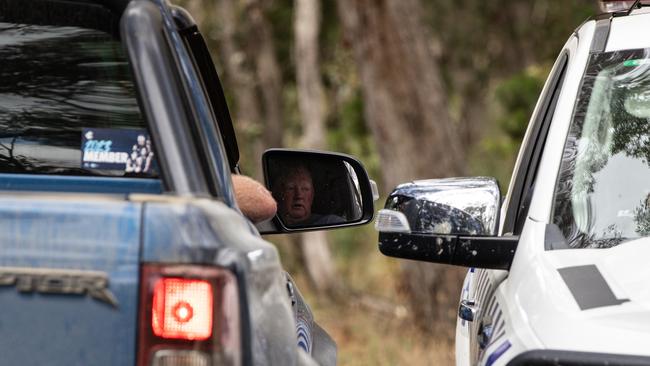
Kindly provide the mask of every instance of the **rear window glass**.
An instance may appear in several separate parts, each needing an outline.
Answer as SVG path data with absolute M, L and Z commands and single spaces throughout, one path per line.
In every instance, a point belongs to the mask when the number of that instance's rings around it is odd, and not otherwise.
M 81 28 L 4 23 L 0 22 L 0 132 L 0 173 L 119 176 L 152 178 L 158 176 L 158 167 L 155 161 L 152 143 L 137 102 L 132 75 L 122 45 L 110 35 L 96 30 Z

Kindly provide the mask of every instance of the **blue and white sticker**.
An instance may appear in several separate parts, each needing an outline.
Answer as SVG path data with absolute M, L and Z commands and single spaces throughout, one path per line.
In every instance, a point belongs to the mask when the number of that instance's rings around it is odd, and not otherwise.
M 507 340 L 506 341 L 499 345 L 498 348 L 493 351 L 488 357 L 485 365 L 490 366 L 494 364 L 498 358 L 499 358 L 511 347 L 511 343 Z
M 297 334 L 298 346 L 304 350 L 309 354 L 311 354 L 311 348 L 312 342 L 310 334 L 311 334 L 310 328 L 304 319 L 299 317 L 295 320 L 297 320 Z
M 153 162 L 154 154 L 150 137 L 146 130 L 142 129 L 116 129 L 84 128 L 82 131 L 82 156 L 81 167 L 88 169 L 111 170 L 121 170 L 127 173 L 149 173 L 153 170 L 154 160 Z

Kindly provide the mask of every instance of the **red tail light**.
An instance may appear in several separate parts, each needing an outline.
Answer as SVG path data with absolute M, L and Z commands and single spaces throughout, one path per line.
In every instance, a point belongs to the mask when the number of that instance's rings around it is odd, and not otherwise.
M 211 364 L 216 360 L 225 365 L 238 365 L 241 361 L 239 315 L 236 278 L 230 271 L 216 267 L 176 265 L 144 265 L 142 269 L 139 314 L 139 334 L 138 365 L 194 365 Z
M 163 338 L 193 340 L 204 340 L 209 338 L 212 334 L 213 310 L 213 291 L 212 286 L 208 281 L 177 278 L 163 278 L 158 280 L 154 287 L 152 313 L 152 326 L 154 334 Z

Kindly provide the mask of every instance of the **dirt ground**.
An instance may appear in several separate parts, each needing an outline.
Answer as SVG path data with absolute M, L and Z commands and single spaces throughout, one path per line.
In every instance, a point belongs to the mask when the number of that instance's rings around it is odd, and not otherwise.
M 338 364 L 343 365 L 453 365 L 454 361 L 453 348 L 453 343 L 443 337 L 439 339 L 434 335 L 425 336 L 408 321 L 395 316 L 389 316 L 367 308 L 362 305 L 347 306 L 323 308 L 315 307 L 315 315 L 321 325 L 327 330 L 337 343 L 338 347 Z
M 445 329 L 439 332 L 432 331 L 422 332 L 409 312 L 405 298 L 400 292 L 399 260 L 383 256 L 378 250 L 376 244 L 376 233 L 372 228 L 367 227 L 351 232 L 338 234 L 334 231 L 329 238 L 340 276 L 342 293 L 335 296 L 326 296 L 313 293 L 311 287 L 304 274 L 299 271 L 290 272 L 308 303 L 312 308 L 316 320 L 332 337 L 338 345 L 338 365 L 344 366 L 389 365 L 438 365 L 445 366 L 454 364 L 454 344 L 452 338 L 454 329 Z

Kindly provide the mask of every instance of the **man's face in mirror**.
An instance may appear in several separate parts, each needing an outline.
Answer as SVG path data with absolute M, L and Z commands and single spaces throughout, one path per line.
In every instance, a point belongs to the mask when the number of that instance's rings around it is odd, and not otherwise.
M 281 194 L 280 213 L 284 222 L 289 225 L 300 223 L 310 218 L 312 205 L 314 194 L 314 189 L 310 173 L 306 169 L 301 167 L 292 172 L 288 175 L 283 183 Z

